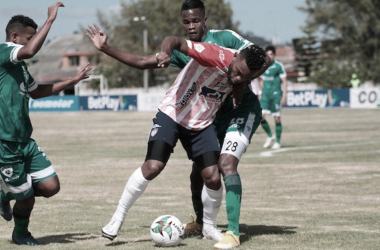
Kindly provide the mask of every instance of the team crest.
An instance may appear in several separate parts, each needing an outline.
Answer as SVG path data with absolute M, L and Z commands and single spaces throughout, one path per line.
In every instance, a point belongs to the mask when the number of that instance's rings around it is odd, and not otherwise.
M 13 168 L 10 166 L 5 166 L 0 169 L 0 170 L 3 175 L 9 178 L 10 177 L 13 175 Z
M 158 130 L 161 126 L 157 124 L 155 124 L 152 126 L 151 133 L 151 137 L 153 137 L 157 134 Z
M 198 43 L 194 45 L 194 49 L 198 52 L 200 53 L 205 49 L 204 46 Z

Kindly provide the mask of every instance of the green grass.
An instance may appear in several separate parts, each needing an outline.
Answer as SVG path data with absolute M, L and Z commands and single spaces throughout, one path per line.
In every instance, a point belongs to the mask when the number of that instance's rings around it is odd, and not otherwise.
M 282 149 L 275 151 L 261 148 L 266 136 L 260 127 L 239 164 L 239 170 L 243 184 L 242 214 L 240 219 L 241 231 L 241 249 L 380 249 L 379 209 L 380 199 L 380 110 L 322 109 L 286 109 L 283 113 L 283 128 Z M 118 237 L 112 242 L 100 237 L 100 230 L 111 218 L 128 178 L 134 170 L 142 164 L 146 151 L 146 142 L 154 113 L 114 112 L 80 112 L 76 113 L 31 113 L 34 126 L 33 137 L 44 150 L 55 167 L 61 182 L 61 192 L 50 199 L 37 198 L 29 230 L 44 245 L 38 249 L 58 250 L 69 249 L 133 249 L 157 249 L 149 238 L 149 227 L 155 218 L 164 214 L 173 214 L 185 223 L 190 219 L 189 215 L 192 211 L 189 177 L 191 163 L 179 143 L 166 168 L 148 187 L 144 194 L 131 209 Z M 12 244 L 10 240 L 13 224 L 0 219 L 0 249 L 26 249 Z M 197 237 L 184 239 L 181 245 L 170 249 L 212 249 L 214 242 L 201 240 Z M 220 229 L 226 229 L 227 222 L 224 204 L 217 219 Z M 268 121 L 274 131 L 272 118 L 268 115 Z

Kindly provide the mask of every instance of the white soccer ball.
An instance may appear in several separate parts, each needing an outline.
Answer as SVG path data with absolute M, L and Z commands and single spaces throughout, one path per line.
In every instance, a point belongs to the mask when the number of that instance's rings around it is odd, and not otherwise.
M 175 246 L 179 244 L 182 240 L 184 235 L 184 229 L 183 225 L 180 220 L 176 217 L 171 215 L 162 215 L 155 219 L 152 224 L 150 230 L 150 234 L 153 240 L 157 246 Z

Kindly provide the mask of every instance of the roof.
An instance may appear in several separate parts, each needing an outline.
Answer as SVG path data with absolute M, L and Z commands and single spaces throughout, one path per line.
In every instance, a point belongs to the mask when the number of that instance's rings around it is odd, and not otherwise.
M 60 36 L 44 45 L 31 62 L 36 61 L 38 62 L 32 63 L 27 68 L 35 80 L 40 84 L 45 84 L 52 83 L 67 79 L 67 78 L 72 76 L 76 73 L 77 69 L 76 67 L 62 68 L 62 60 L 63 56 L 78 55 L 87 55 L 96 54 L 97 52 L 95 48 L 89 40 L 82 34 L 72 34 L 70 35 Z

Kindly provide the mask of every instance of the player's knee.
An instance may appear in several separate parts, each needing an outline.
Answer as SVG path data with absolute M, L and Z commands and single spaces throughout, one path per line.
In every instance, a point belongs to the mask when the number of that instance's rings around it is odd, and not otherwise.
M 219 189 L 221 184 L 220 179 L 220 174 L 217 165 L 213 165 L 213 166 L 208 167 L 203 170 L 202 173 L 204 184 L 209 188 L 215 190 Z
M 164 169 L 165 165 L 163 162 L 155 160 L 148 160 L 143 164 L 142 168 L 142 172 L 145 179 L 150 180 L 151 180 L 158 176 L 161 172 Z
M 223 156 L 225 155 L 221 155 L 220 159 L 219 157 L 218 165 L 219 169 L 223 176 L 229 175 L 232 174 L 237 173 L 237 166 L 238 160 L 237 162 L 236 157 L 229 155 Z

